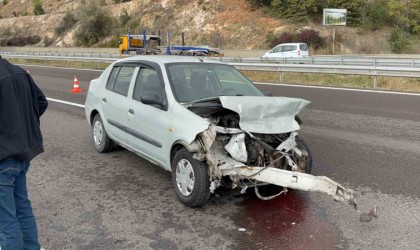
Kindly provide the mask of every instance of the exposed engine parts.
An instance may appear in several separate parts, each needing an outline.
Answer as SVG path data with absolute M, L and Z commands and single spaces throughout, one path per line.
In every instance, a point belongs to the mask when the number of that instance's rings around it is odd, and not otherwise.
M 310 175 L 312 167 L 312 157 L 309 147 L 298 135 L 299 124 L 296 120 L 296 114 L 292 111 L 289 116 L 285 115 L 279 117 L 274 113 L 258 110 L 257 114 L 242 116 L 242 103 L 235 102 L 235 98 L 231 99 L 220 97 L 221 105 L 211 100 L 211 106 L 197 105 L 190 107 L 201 116 L 211 123 L 208 129 L 197 135 L 196 139 L 192 144 L 202 146 L 195 151 L 194 158 L 207 163 L 211 185 L 209 190 L 213 193 L 221 186 L 240 189 L 242 193 L 253 187 L 258 198 L 265 200 L 271 199 L 287 192 L 287 188 L 309 191 L 316 191 L 325 193 L 332 196 L 335 200 L 351 205 L 358 211 L 353 191 L 345 188 L 327 177 Z M 277 194 L 265 197 L 260 193 L 258 187 L 269 184 L 284 187 Z M 361 221 L 367 221 L 371 218 L 377 216 L 375 208 L 374 212 L 366 213 L 361 216 Z M 289 129 L 274 129 L 277 123 L 281 123 L 284 128 L 286 123 Z M 263 117 L 268 118 L 262 123 L 258 117 Z M 225 104 L 229 108 L 224 108 Z M 278 133 L 269 132 L 274 131 Z

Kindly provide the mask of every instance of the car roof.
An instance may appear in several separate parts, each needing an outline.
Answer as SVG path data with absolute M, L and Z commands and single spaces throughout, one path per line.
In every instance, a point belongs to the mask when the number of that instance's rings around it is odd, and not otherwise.
M 296 45 L 307 44 L 305 43 L 284 43 L 280 44 L 276 45 L 276 46 L 285 45 Z
M 174 56 L 176 55 L 171 56 L 165 55 L 139 55 L 137 56 L 133 56 L 122 59 L 117 62 L 129 61 L 131 62 L 142 61 L 146 61 L 158 63 L 162 64 L 175 63 L 198 63 L 203 62 L 208 63 L 223 64 L 225 64 L 220 62 L 213 60 L 208 59 L 204 57 L 182 56 Z

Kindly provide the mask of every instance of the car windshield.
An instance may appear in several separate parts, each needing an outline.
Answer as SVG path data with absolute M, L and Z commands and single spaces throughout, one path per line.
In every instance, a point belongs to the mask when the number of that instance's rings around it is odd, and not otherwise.
M 167 66 L 169 77 L 174 94 L 179 103 L 186 103 L 221 96 L 262 96 L 263 94 L 244 76 L 235 68 L 233 66 L 209 63 L 174 63 Z

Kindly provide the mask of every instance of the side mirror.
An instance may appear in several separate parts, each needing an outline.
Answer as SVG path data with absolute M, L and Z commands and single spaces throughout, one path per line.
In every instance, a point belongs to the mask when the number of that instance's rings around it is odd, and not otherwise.
M 273 96 L 273 94 L 269 91 L 263 91 L 261 92 L 265 95 L 263 96 Z
M 164 105 L 164 100 L 157 95 L 143 95 L 140 99 L 140 101 L 144 104 L 149 105 L 156 106 L 160 108 L 162 108 Z

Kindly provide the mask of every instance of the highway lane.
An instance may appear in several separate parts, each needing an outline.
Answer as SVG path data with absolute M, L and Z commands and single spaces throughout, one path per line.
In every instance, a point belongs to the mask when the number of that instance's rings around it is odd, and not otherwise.
M 251 199 L 237 205 L 229 203 L 222 205 L 223 215 L 213 218 L 226 229 L 215 235 L 227 243 L 226 248 L 246 249 L 251 246 L 269 249 L 281 246 L 332 249 L 338 247 L 353 249 L 364 248 L 375 249 L 401 247 L 409 249 L 420 244 L 418 237 L 420 217 L 419 213 L 420 142 L 420 97 L 373 93 L 263 85 L 257 85 L 262 89 L 271 91 L 275 95 L 298 97 L 309 99 L 313 103 L 301 116 L 304 121 L 301 132 L 304 138 L 311 146 L 314 156 L 314 174 L 326 175 L 355 189 L 362 194 L 359 199 L 364 210 L 374 204 L 379 205 L 381 218 L 369 224 L 363 225 L 358 223 L 354 212 L 345 206 L 331 202 L 329 198 L 322 195 L 297 192 L 288 195 L 291 199 L 285 198 L 263 203 Z M 61 165 L 60 158 L 64 152 L 69 152 L 68 147 L 79 153 L 68 157 L 75 160 L 71 165 L 82 171 L 81 166 L 88 165 L 100 172 L 96 164 L 106 164 L 108 172 L 112 164 L 124 163 L 124 170 L 141 179 L 146 178 L 142 175 L 143 167 L 139 170 L 131 168 L 138 164 L 151 171 L 146 177 L 160 183 L 164 190 L 164 199 L 154 196 L 159 204 L 167 202 L 181 211 L 172 195 L 168 174 L 163 171 L 156 170 L 147 162 L 123 150 L 99 158 L 89 147 L 89 130 L 83 116 L 83 110 L 59 104 L 52 104 L 43 125 L 43 129 L 48 144 L 47 153 L 37 161 L 46 168 L 51 164 Z M 49 97 L 71 101 L 83 104 L 86 93 L 78 94 L 70 94 L 73 82 L 73 75 L 77 74 L 82 88 L 87 90 L 89 80 L 97 76 L 99 72 L 31 67 L 27 66 L 29 70 L 38 84 Z M 85 179 L 95 183 L 95 178 L 112 179 L 112 173 L 136 191 L 138 182 L 111 169 L 111 173 L 105 176 L 95 176 L 91 173 L 89 178 Z M 128 203 L 133 202 L 140 206 L 127 195 L 119 195 L 126 203 L 123 209 L 128 215 L 140 215 Z M 203 231 L 201 236 L 194 235 L 196 240 L 207 238 L 214 225 L 205 224 L 198 227 Z M 116 208 L 111 202 L 118 202 L 119 198 L 112 196 L 107 200 L 109 206 L 100 215 L 109 217 L 110 207 Z M 169 217 L 176 226 L 187 219 L 182 216 L 174 215 L 173 211 Z M 220 213 L 218 206 L 210 205 L 203 208 L 206 217 L 208 208 L 212 215 Z M 165 241 L 154 239 L 159 244 L 170 244 L 172 236 L 159 234 Z M 235 225 L 247 228 L 250 233 L 241 235 L 236 232 Z M 42 227 L 46 233 L 51 231 L 51 225 L 43 221 Z M 191 220 L 196 222 L 203 210 L 197 210 Z M 209 238 L 203 241 L 209 246 L 215 246 L 215 242 Z M 164 214 L 168 212 L 154 206 L 156 214 Z M 118 189 L 108 186 L 105 191 L 118 193 Z M 136 228 L 133 224 L 131 228 L 123 231 L 131 234 Z M 169 222 L 162 222 L 164 228 L 173 228 Z M 309 225 L 319 226 L 324 234 L 320 233 Z M 135 244 L 140 244 L 142 237 L 134 239 Z M 304 245 L 292 241 L 299 237 Z M 293 217 L 287 211 L 299 211 Z M 185 230 L 190 233 L 194 231 L 190 226 Z M 48 176 L 51 170 L 44 172 L 42 176 Z M 287 225 L 278 224 L 272 221 L 281 221 Z M 64 201 L 60 201 L 64 207 L 69 208 Z M 263 211 L 265 216 L 261 217 L 260 213 L 254 211 Z M 49 199 L 39 191 L 40 197 Z M 51 219 L 49 215 L 39 212 L 47 218 Z M 95 194 L 103 198 L 99 190 Z M 37 204 L 44 208 L 40 199 Z M 103 200 L 94 198 L 97 203 Z M 293 228 L 292 223 L 300 226 Z M 83 201 L 87 201 L 89 197 L 84 197 Z M 97 185 L 105 185 L 99 181 Z M 150 182 L 148 187 L 154 186 Z M 54 242 L 50 235 L 46 235 Z
M 274 95 L 304 98 L 312 102 L 308 109 L 301 114 L 304 124 L 301 133 L 314 135 L 307 140 L 311 140 L 312 147 L 320 162 L 329 163 L 314 167 L 315 174 L 335 175 L 342 181 L 350 181 L 358 185 L 363 185 L 382 182 L 381 189 L 389 193 L 399 194 L 420 195 L 419 190 L 415 185 L 420 177 L 418 166 L 420 150 L 420 134 L 418 125 L 420 121 L 420 96 L 412 96 L 324 89 L 302 88 L 267 85 L 257 85 L 260 89 L 271 91 Z M 74 70 L 54 68 L 27 67 L 33 76 L 49 97 L 84 104 L 89 82 L 100 75 L 99 71 Z M 86 92 L 79 94 L 69 94 L 73 84 L 73 77 L 76 73 L 81 87 Z M 337 147 L 344 140 L 352 142 L 352 149 Z M 351 157 L 353 161 L 346 163 L 343 159 Z M 405 181 L 400 181 L 403 173 Z M 324 140 L 328 137 L 334 140 Z M 385 171 L 383 175 L 376 174 Z M 396 154 L 403 157 L 395 157 Z

